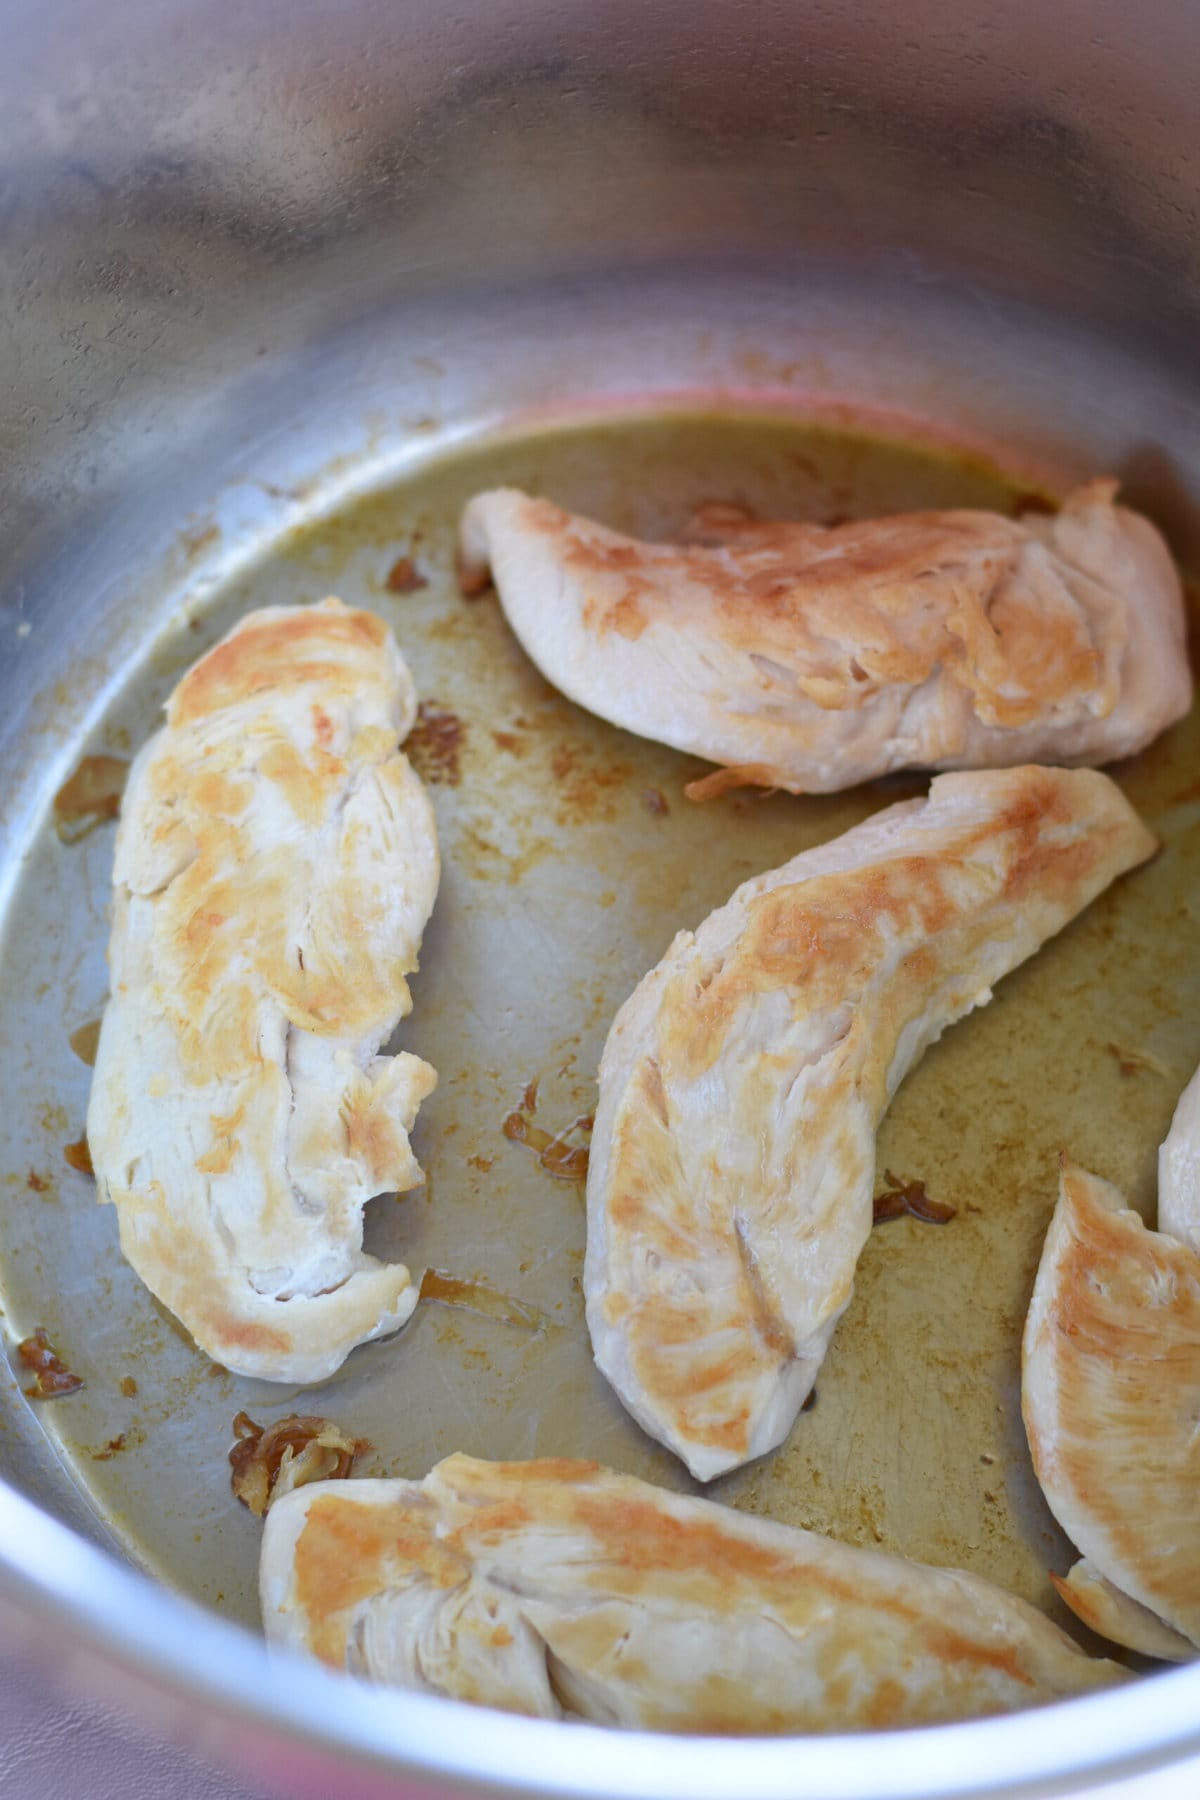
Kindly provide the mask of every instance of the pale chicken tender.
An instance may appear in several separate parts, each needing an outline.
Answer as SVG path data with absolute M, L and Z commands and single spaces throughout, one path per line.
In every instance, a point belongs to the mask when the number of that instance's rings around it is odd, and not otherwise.
M 439 862 L 433 809 L 399 746 L 416 716 L 412 683 L 390 631 L 379 618 L 331 600 L 310 608 L 273 608 L 250 614 L 184 676 L 167 703 L 167 723 L 135 759 L 124 800 L 115 853 L 110 998 L 101 1031 L 86 1129 L 101 1199 L 117 1205 L 122 1250 L 136 1272 L 209 1355 L 235 1373 L 305 1383 L 328 1377 L 357 1344 L 401 1326 L 416 1306 L 417 1290 L 403 1264 L 385 1265 L 362 1251 L 362 1208 L 374 1194 L 408 1189 L 423 1180 L 408 1135 L 437 1075 L 419 1056 L 377 1054 L 412 1004 L 407 983 L 438 888 Z
M 1045 1242 L 1023 1337 L 1022 1409 L 1034 1468 L 1050 1509 L 1084 1557 L 1057 1586 L 1062 1597 L 1091 1628 L 1136 1651 L 1175 1662 L 1200 1655 L 1200 1235 L 1195 1177 L 1200 1161 L 1200 1086 L 1194 1077 L 1180 1102 L 1160 1159 L 1159 1228 L 1152 1232 L 1113 1185 L 1064 1159 L 1057 1204 Z
M 990 999 L 993 984 L 1035 952 L 1117 877 L 1152 854 L 1156 843 L 1111 780 L 1098 772 L 1029 768 L 938 777 L 926 799 L 907 802 L 745 884 L 695 932 L 683 931 L 619 1010 L 604 1048 L 590 1155 L 585 1293 L 595 1360 L 637 1422 L 706 1481 L 777 1446 L 790 1430 L 852 1293 L 855 1264 L 872 1225 L 876 1129 L 902 1078 L 947 1026 Z
M 376 1682 L 552 1719 L 571 1715 L 606 1725 L 721 1734 L 846 1731 L 932 1724 L 1005 1712 L 1120 1682 L 1126 1673 L 1111 1662 L 1088 1657 L 1038 1611 L 971 1574 L 919 1564 L 668 1492 L 586 1462 L 486 1463 L 456 1454 L 419 1481 L 367 1480 L 306 1486 L 276 1500 L 266 1519 L 259 1570 L 262 1613 L 267 1639 Z
M 908 766 L 934 769 L 1013 766 L 1037 760 L 1068 765 L 1102 763 L 1137 752 L 1188 709 L 1191 696 L 1182 587 L 1165 543 L 1147 519 L 1115 504 L 1116 482 L 1097 479 L 1075 490 L 1053 516 L 950 509 L 833 525 L 757 521 L 735 508 L 710 506 L 698 515 L 683 544 L 644 543 L 513 489 L 487 490 L 468 503 L 460 526 L 460 563 L 466 584 L 476 587 L 490 569 L 505 615 L 530 658 L 566 696 L 614 724 L 726 767 L 688 790 L 697 798 L 748 782 L 800 792 L 834 791 Z

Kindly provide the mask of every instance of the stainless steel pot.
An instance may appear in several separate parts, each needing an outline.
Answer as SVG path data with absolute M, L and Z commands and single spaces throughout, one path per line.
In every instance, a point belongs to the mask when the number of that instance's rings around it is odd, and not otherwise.
M 1200 305 L 1200 152 L 1193 108 L 1200 16 L 1181 4 L 945 5 L 830 7 L 811 1 L 579 6 L 472 0 L 432 13 L 399 0 L 223 4 L 133 0 L 119 9 L 8 0 L 0 75 L 0 682 L 0 817 L 5 831 L 0 900 L 7 905 L 52 794 L 127 667 L 176 615 L 297 520 L 496 423 L 635 397 L 650 404 L 696 393 L 917 421 L 1043 481 L 1107 466 L 1167 526 L 1184 560 L 1200 555 L 1200 383 L 1193 356 Z M 1140 1770 L 1200 1773 L 1200 1671 L 1183 1669 L 1071 1707 L 930 1733 L 797 1743 L 681 1743 L 546 1726 L 348 1687 L 314 1668 L 269 1666 L 258 1642 L 125 1567 L 12 1387 L 0 1446 L 0 1633 L 73 1681 L 110 1694 L 238 1768 L 296 1793 L 431 1794 L 470 1785 L 576 1795 L 879 1797 L 1088 1792 Z M 27 1043 L 11 1025 L 0 1042 L 10 1113 L 6 1168 L 25 1169 L 24 1119 L 38 1104 Z

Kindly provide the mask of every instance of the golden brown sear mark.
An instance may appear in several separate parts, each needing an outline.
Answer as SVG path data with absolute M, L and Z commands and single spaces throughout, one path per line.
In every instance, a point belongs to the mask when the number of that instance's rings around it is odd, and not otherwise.
M 82 1378 L 70 1371 L 50 1343 L 45 1329 L 40 1327 L 17 1345 L 17 1354 L 22 1364 L 33 1373 L 33 1384 L 23 1390 L 26 1396 L 34 1401 L 61 1397 L 76 1391 L 84 1385 Z
M 335 692 L 345 673 L 340 653 L 380 649 L 389 630 L 381 618 L 359 610 L 317 608 L 287 609 L 276 616 L 258 615 L 212 649 L 185 674 L 168 703 L 168 719 L 172 725 L 186 725 L 271 688 L 330 682 Z

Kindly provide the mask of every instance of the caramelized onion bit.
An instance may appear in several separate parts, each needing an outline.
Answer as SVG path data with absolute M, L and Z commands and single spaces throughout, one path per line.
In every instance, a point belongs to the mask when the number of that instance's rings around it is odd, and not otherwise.
M 718 768 L 709 775 L 695 779 L 685 785 L 684 792 L 688 800 L 699 803 L 707 801 L 735 789 L 752 786 L 761 788 L 768 794 L 778 789 L 778 773 L 768 764 L 741 764 Z
M 533 1331 L 542 1331 L 550 1325 L 550 1319 L 537 1308 L 491 1289 L 481 1283 L 458 1278 L 438 1270 L 426 1269 L 419 1292 L 421 1301 L 437 1301 L 450 1305 L 456 1305 L 507 1324 L 517 1325 Z
M 291 1414 L 264 1429 L 241 1411 L 232 1424 L 237 1441 L 229 1453 L 232 1492 L 256 1517 L 263 1518 L 272 1502 L 282 1494 L 313 1481 L 345 1478 L 350 1474 L 355 1458 L 369 1448 L 365 1440 L 352 1440 L 332 1422 L 319 1416 Z
M 590 1133 L 594 1120 L 593 1114 L 580 1115 L 561 1131 L 553 1135 L 533 1123 L 525 1111 L 516 1110 L 507 1115 L 501 1126 L 504 1136 L 511 1141 L 525 1144 L 537 1154 L 539 1162 L 548 1173 L 559 1179 L 578 1180 L 586 1178 L 589 1162 L 588 1145 L 572 1141 L 573 1135 Z
M 873 1223 L 878 1224 L 906 1215 L 926 1223 L 944 1225 L 956 1216 L 957 1208 L 931 1199 L 927 1194 L 924 1182 L 918 1179 L 901 1180 L 888 1169 L 885 1173 L 886 1189 L 874 1200 Z

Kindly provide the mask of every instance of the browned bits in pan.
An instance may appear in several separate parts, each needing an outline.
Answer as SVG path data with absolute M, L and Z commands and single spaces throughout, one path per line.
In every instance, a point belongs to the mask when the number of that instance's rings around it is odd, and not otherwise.
M 22 1365 L 33 1372 L 33 1384 L 23 1390 L 28 1398 L 35 1400 L 56 1398 L 75 1392 L 84 1385 L 82 1378 L 70 1371 L 50 1344 L 45 1329 L 39 1327 L 33 1334 L 22 1341 L 16 1349 Z
M 100 823 L 117 817 L 129 767 L 127 760 L 103 754 L 85 756 L 76 769 L 55 795 L 53 803 L 56 829 L 61 840 L 68 843 L 77 842 Z
M 918 1179 L 903 1180 L 888 1170 L 885 1174 L 886 1189 L 874 1200 L 873 1223 L 878 1224 L 906 1215 L 926 1223 L 942 1225 L 956 1217 L 957 1209 L 932 1199 L 927 1194 L 924 1182 Z
M 370 1447 L 364 1440 L 353 1440 L 331 1421 L 315 1415 L 289 1415 L 264 1429 L 241 1411 L 232 1424 L 237 1441 L 229 1453 L 232 1492 L 257 1517 L 264 1517 L 271 1503 L 282 1494 L 313 1481 L 345 1478 L 350 1474 L 355 1458 Z
M 514 756 L 524 756 L 529 747 L 528 740 L 520 736 L 517 732 L 493 729 L 491 733 L 494 742 L 498 748 Z
M 1030 514 L 1052 515 L 1058 513 L 1061 509 L 1059 502 L 1052 497 L 1042 492 L 1034 490 L 1026 490 L 1018 493 L 1014 498 L 1012 510 L 1015 516 Z
M 611 821 L 617 818 L 619 805 L 634 777 L 633 765 L 625 759 L 597 757 L 585 744 L 559 743 L 551 752 L 549 763 L 550 772 L 559 791 L 553 815 L 555 824 L 563 828 L 594 821 Z
M 492 579 L 490 570 L 487 566 L 481 567 L 469 566 L 459 557 L 456 563 L 456 578 L 460 593 L 467 600 L 478 599 L 492 589 Z
M 1106 1046 L 1107 1050 L 1117 1061 L 1120 1074 L 1124 1078 L 1129 1078 L 1141 1072 L 1148 1072 L 1169 1078 L 1171 1073 L 1158 1058 L 1151 1053 L 1133 1048 L 1125 1048 L 1115 1042 L 1110 1041 Z
M 89 1067 L 94 1066 L 97 1053 L 101 1024 L 100 1019 L 94 1019 L 76 1028 L 69 1036 L 69 1045 L 74 1054 Z
M 457 786 L 461 778 L 460 754 L 466 735 L 466 725 L 453 711 L 432 700 L 420 703 L 415 724 L 403 746 L 404 751 L 415 770 L 427 783 Z
M 64 1146 L 64 1159 L 71 1168 L 88 1176 L 94 1176 L 94 1170 L 86 1136 Z
M 428 586 L 427 578 L 418 570 L 410 556 L 400 556 L 392 565 L 385 578 L 384 586 L 389 593 L 402 595 L 421 590 Z

